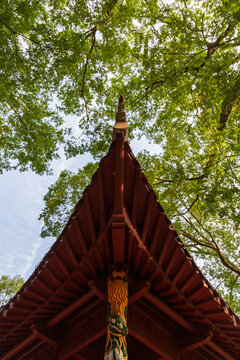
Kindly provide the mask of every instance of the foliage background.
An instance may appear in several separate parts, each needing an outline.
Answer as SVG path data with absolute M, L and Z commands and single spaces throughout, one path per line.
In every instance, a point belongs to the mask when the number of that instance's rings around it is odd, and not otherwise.
M 1 133 L 0 152 L 0 168 L 2 172 L 14 169 L 22 171 L 30 169 L 39 174 L 51 173 L 51 161 L 59 156 L 63 148 L 67 159 L 89 151 L 97 162 L 106 152 L 111 140 L 112 123 L 116 109 L 116 100 L 122 91 L 127 99 L 126 104 L 131 138 L 147 139 L 151 143 L 160 144 L 161 152 L 153 155 L 144 149 L 138 156 L 144 170 L 166 212 L 189 250 L 203 265 L 203 270 L 234 309 L 239 312 L 239 280 L 240 270 L 239 253 L 240 231 L 239 200 L 239 149 L 240 145 L 239 110 L 240 79 L 239 74 L 239 36 L 240 6 L 238 1 L 216 0 L 189 1 L 123 0 L 55 0 L 33 1 L 17 0 L 11 1 L 3 0 L 0 12 L 0 40 L 1 44 L 0 61 L 0 129 Z M 57 235 L 85 186 L 89 181 L 96 164 L 90 164 L 75 174 L 63 171 L 56 183 L 51 186 L 44 199 L 45 206 L 40 216 L 44 223 L 41 236 Z M 67 114 L 77 115 L 82 135 L 77 138 L 64 119 Z
M 17 275 L 11 278 L 10 276 L 6 275 L 2 275 L 0 279 L 0 310 L 16 292 L 20 289 L 24 282 L 24 280 L 21 276 Z

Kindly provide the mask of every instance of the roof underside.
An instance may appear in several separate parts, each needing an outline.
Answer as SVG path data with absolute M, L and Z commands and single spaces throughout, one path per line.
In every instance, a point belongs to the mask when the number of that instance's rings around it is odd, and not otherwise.
M 110 264 L 127 265 L 129 272 L 129 306 L 128 325 L 129 329 L 128 344 L 129 359 L 163 359 L 240 359 L 240 322 L 238 318 L 202 275 L 186 250 L 172 227 L 147 180 L 127 144 L 119 134 L 111 146 L 108 154 L 102 161 L 60 236 L 29 279 L 18 293 L 6 306 L 0 314 L 0 358 L 4 360 L 11 359 L 64 359 L 97 360 L 103 358 L 106 328 L 106 280 Z

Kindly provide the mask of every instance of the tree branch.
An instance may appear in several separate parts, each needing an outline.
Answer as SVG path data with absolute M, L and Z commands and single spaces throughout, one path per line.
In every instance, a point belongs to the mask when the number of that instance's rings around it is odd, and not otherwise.
M 239 98 L 240 94 L 240 78 L 238 78 L 235 82 L 233 86 L 230 90 L 228 95 L 223 101 L 221 107 L 220 120 L 220 124 L 221 124 L 218 129 L 220 131 L 224 129 L 231 113 L 234 105 L 237 99 Z
M 224 44 L 225 43 L 221 43 L 222 40 L 228 36 L 228 35 L 234 28 L 239 22 L 239 19 L 238 19 L 233 22 L 233 23 L 228 25 L 228 26 L 223 33 L 219 35 L 217 39 L 213 42 L 211 43 L 207 43 L 208 52 L 206 57 L 207 59 L 211 57 L 217 49 L 217 47 Z
M 193 236 L 189 234 L 185 231 L 184 230 L 180 230 L 180 234 L 181 234 L 186 237 L 190 240 L 199 245 L 202 246 L 206 247 L 215 251 L 216 251 L 216 249 L 214 245 L 210 243 L 202 242 L 204 241 L 199 240 Z
M 16 35 L 20 36 L 26 40 L 42 47 L 46 49 L 48 49 L 54 51 L 57 50 L 49 46 L 42 44 L 42 43 L 32 39 L 23 34 L 20 33 L 16 31 L 11 27 L 4 21 L 1 19 L 0 18 L 0 23 L 1 23 L 6 27 L 15 35 Z
M 240 184 L 240 180 L 236 173 L 234 171 L 230 165 L 230 170 L 232 174 L 232 176 L 230 175 L 236 182 Z
M 212 249 L 215 250 L 219 257 L 222 264 L 230 270 L 240 275 L 240 268 L 236 266 L 227 259 L 220 249 L 220 248 L 217 242 L 212 234 L 200 221 L 191 211 L 190 213 L 192 217 L 193 215 L 193 217 L 205 232 L 210 236 L 212 243 L 213 244 L 202 242 L 193 237 L 192 238 L 193 241 L 198 242 L 199 245 L 207 247 Z M 190 235 L 183 231 L 183 235 L 190 239 Z
M 219 35 L 217 39 L 214 42 L 206 44 L 206 49 L 203 49 L 190 57 L 192 58 L 205 51 L 207 52 L 205 59 L 198 67 L 193 68 L 196 72 L 195 76 L 198 74 L 199 70 L 205 66 L 207 60 L 214 54 L 218 47 L 229 43 L 239 37 L 236 37 L 222 42 L 223 38 L 224 40 L 234 28 L 239 23 L 240 19 L 237 18 L 233 23 L 228 26 L 223 33 Z M 222 107 L 220 117 L 220 126 L 217 130 L 222 130 L 225 126 L 231 113 L 234 103 L 236 99 L 239 95 L 231 103 L 227 103 L 227 99 L 223 100 Z M 145 89 L 145 94 L 139 99 L 134 103 L 134 106 L 141 101 L 146 98 L 156 89 L 164 84 L 166 80 L 158 80 L 160 81 L 153 82 L 150 86 Z M 186 66 L 189 60 L 188 60 L 185 65 L 182 71 L 178 74 L 176 73 L 172 74 L 173 77 L 182 75 L 190 70 L 191 68 L 190 66 Z M 194 105 L 196 109 L 196 105 L 194 104 Z M 166 181 L 161 181 L 164 182 Z
M 181 215 L 184 215 L 188 213 L 194 205 L 199 199 L 199 194 L 197 194 L 196 198 L 194 200 L 185 212 L 181 213 Z
M 86 74 L 88 66 L 89 61 L 94 47 L 95 46 L 96 36 L 97 26 L 96 26 L 91 30 L 92 42 L 91 47 L 86 60 L 83 76 L 82 80 L 82 84 L 81 97 L 84 97 L 84 91 L 86 78 Z
M 205 239 L 205 243 L 207 243 L 212 244 L 208 241 L 210 240 L 202 233 L 201 232 L 199 229 L 199 228 L 196 227 L 195 224 L 193 224 L 191 220 L 189 220 L 186 216 L 182 214 L 178 211 L 178 214 L 189 224 L 192 229 L 194 229 L 195 232 L 199 234 Z
M 195 177 L 187 178 L 182 179 L 182 180 L 187 181 L 193 181 L 200 180 L 207 177 L 207 174 L 203 174 Z M 157 178 L 158 182 L 153 185 L 158 185 L 164 183 L 173 183 L 174 181 L 175 180 L 161 179 Z
M 19 113 L 17 109 L 10 103 L 12 102 L 7 101 L 7 103 L 12 110 L 13 110 L 16 115 L 18 119 L 23 125 L 26 130 L 26 134 L 24 131 L 24 136 L 28 145 L 30 151 L 33 152 L 33 149 L 32 149 L 30 141 L 31 137 L 29 133 L 29 129 L 28 127 L 22 118 L 22 117 Z

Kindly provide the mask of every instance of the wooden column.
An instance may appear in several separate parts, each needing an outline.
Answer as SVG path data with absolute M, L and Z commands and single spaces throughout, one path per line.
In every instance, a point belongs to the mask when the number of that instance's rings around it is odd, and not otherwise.
M 108 281 L 108 304 L 107 327 L 107 338 L 106 343 L 104 360 L 128 360 L 126 337 L 128 333 L 127 322 L 128 292 L 127 271 L 123 270 L 119 271 L 113 270 L 110 274 Z

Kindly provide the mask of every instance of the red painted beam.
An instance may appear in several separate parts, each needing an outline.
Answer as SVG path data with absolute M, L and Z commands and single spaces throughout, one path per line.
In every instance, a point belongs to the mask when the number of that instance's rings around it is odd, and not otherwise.
M 94 281 L 90 281 L 92 282 L 88 282 L 90 283 L 88 284 L 94 294 L 95 295 L 100 299 L 104 301 L 105 302 L 107 302 L 107 297 L 105 293 L 99 289 L 98 288 L 95 283 Z
M 94 295 L 94 292 L 91 288 L 90 290 L 76 300 L 68 306 L 54 316 L 48 321 L 46 325 L 47 327 L 51 327 L 55 325 L 71 314 L 73 312 L 83 305 L 83 304 L 88 302 Z
M 208 346 L 218 354 L 224 358 L 224 360 L 236 360 L 229 352 L 221 347 L 216 343 L 210 339 L 208 339 L 207 344 Z
M 103 229 L 105 225 L 106 220 L 105 213 L 104 193 L 103 188 L 103 187 L 102 168 L 99 168 L 98 171 L 98 183 L 97 181 L 98 187 L 98 195 L 99 211 L 100 225 L 101 229 Z
M 128 238 L 128 248 L 127 261 L 129 265 L 132 263 L 132 254 L 134 242 L 134 238 L 133 234 L 129 233 Z
M 131 290 L 130 289 L 131 293 L 128 300 L 129 305 L 130 304 L 132 304 L 139 299 L 144 296 L 144 295 L 148 290 L 150 286 L 150 283 L 146 282 L 141 286 L 143 287 L 140 288 Z M 89 286 L 97 297 L 105 302 L 107 302 L 107 297 L 105 293 L 99 288 L 96 285 L 94 281 L 90 281 L 92 282 L 89 282 Z
M 20 360 L 24 359 L 22 360 L 26 359 L 27 356 L 34 351 L 36 351 L 36 349 L 43 345 L 44 342 L 42 341 L 40 341 L 36 343 L 25 351 L 24 352 L 22 355 L 16 355 L 18 356 L 14 359 L 16 360 Z
M 115 174 L 114 195 L 114 214 L 122 214 L 123 212 L 123 203 L 124 181 L 124 140 L 122 136 L 117 134 L 116 138 L 115 151 L 115 171 L 114 176 Z
M 143 297 L 146 292 L 147 292 L 150 287 L 151 284 L 148 282 L 147 282 L 140 288 L 141 289 L 137 291 L 129 297 L 129 302 L 128 300 L 129 305 L 133 303 Z
M 160 299 L 151 293 L 150 292 L 146 292 L 144 295 L 144 297 L 160 310 L 166 314 L 167 316 L 171 318 L 182 326 L 186 329 L 191 332 L 194 332 L 195 330 L 194 326 L 182 316 Z
M 86 359 L 79 355 L 78 354 L 74 354 L 73 357 L 78 360 L 86 360 Z
M 130 335 L 131 335 L 144 344 L 152 350 L 157 354 L 166 357 L 170 360 L 182 360 L 180 347 L 178 343 L 178 339 L 169 333 L 153 319 L 149 316 L 147 312 L 145 314 L 143 311 L 139 310 L 137 306 L 133 305 L 129 306 L 128 321 L 128 327 Z
M 138 192 L 140 177 L 140 171 L 137 167 L 135 171 L 134 183 L 134 187 L 132 201 L 131 219 L 133 226 L 136 227 L 137 212 L 138 208 Z
M 120 223 L 113 223 L 112 234 L 113 254 L 113 263 L 119 265 L 124 264 L 125 260 L 125 226 L 124 222 Z
M 18 357 L 17 355 L 36 340 L 38 339 L 41 340 L 39 343 L 35 344 L 32 348 L 28 349 L 27 353 L 30 353 L 38 347 L 41 346 L 42 343 L 46 343 L 55 348 L 58 346 L 58 341 L 53 338 L 53 336 L 47 333 L 45 329 L 41 329 L 35 326 L 37 325 L 33 324 L 32 324 L 31 328 L 32 334 L 25 338 L 22 342 L 18 344 L 4 356 L 0 359 L 3 360 L 7 360 L 12 358 L 13 356 L 17 356 L 17 359 L 22 359 L 26 356 L 26 352 Z
M 204 347 L 206 348 L 202 349 L 204 350 L 204 353 L 200 354 L 202 355 L 201 359 L 205 360 L 206 359 L 206 355 L 208 355 L 208 353 L 211 357 L 211 359 L 219 360 L 223 360 L 224 359 L 215 353 L 217 352 L 215 352 L 209 348 Z M 187 360 L 192 360 L 188 358 Z M 203 357 L 204 355 L 204 359 Z M 189 356 L 190 358 L 190 355 Z
M 88 251 L 84 238 L 82 232 L 80 228 L 80 225 L 78 221 L 77 217 L 73 217 L 72 219 L 72 223 L 73 229 L 76 235 L 76 237 L 79 243 L 81 250 L 84 255 L 86 255 Z
M 59 343 L 60 342 L 55 339 L 57 337 L 52 334 L 51 334 L 48 332 L 46 332 L 46 329 L 41 328 L 41 329 L 34 324 L 31 327 L 32 332 L 36 335 L 36 337 L 46 343 L 55 348 L 58 346 Z
M 164 356 L 171 360 L 181 360 L 181 350 L 178 344 L 178 339 L 165 330 L 164 327 L 159 324 L 147 314 L 138 309 L 134 304 L 129 307 L 128 322 L 128 327 L 131 335 L 143 343 L 157 354 Z M 99 308 L 97 313 L 92 313 L 85 319 L 80 322 L 79 326 L 69 331 L 59 348 L 58 359 L 61 360 L 65 360 L 71 357 L 74 357 L 74 355 L 105 334 L 106 334 L 106 307 L 104 305 Z
M 70 307 L 63 310 L 63 315 L 62 313 L 61 317 L 59 313 L 53 317 L 57 316 L 55 320 L 50 319 L 49 323 L 49 327 L 54 325 L 58 322 L 57 318 L 60 321 L 71 313 L 69 311 L 71 308 L 71 311 L 75 311 L 75 306 L 76 306 L 75 302 L 78 303 L 78 307 L 81 306 L 81 297 L 74 302 L 74 303 L 70 304 Z M 83 274 L 79 273 L 79 269 L 81 269 L 83 262 L 88 260 L 91 256 L 93 251 L 95 251 L 95 247 L 92 247 L 87 254 L 74 270 L 70 276 L 67 280 L 63 282 L 60 288 L 64 288 L 64 286 L 69 280 L 70 282 L 72 277 L 77 273 L 79 277 L 79 275 L 83 276 Z M 9 335 L 15 331 L 22 325 L 28 321 L 31 322 L 31 317 L 29 314 L 29 316 L 23 318 L 18 316 L 12 316 L 14 317 L 9 316 L 9 318 L 17 319 L 21 319 L 22 321 L 21 323 L 17 323 L 17 326 L 11 330 L 8 335 Z M 98 236 L 97 242 L 97 246 L 98 245 L 106 235 L 106 231 L 104 229 L 103 232 L 102 230 Z M 46 306 L 47 301 L 48 302 L 50 302 L 51 298 L 49 298 L 45 303 L 41 304 L 32 315 L 33 315 L 37 314 L 39 310 L 40 311 L 42 307 Z M 31 294 L 32 296 L 37 298 L 42 301 L 45 299 L 41 296 L 36 294 L 36 292 L 32 292 Z M 111 218 L 109 218 L 107 223 L 106 225 L 106 229 L 110 227 L 111 223 Z M 95 294 L 93 291 L 93 295 Z M 82 295 L 85 296 L 86 294 Z M 75 304 L 74 306 L 72 305 Z
M 119 265 L 124 263 L 125 247 L 125 223 L 123 215 L 123 209 L 124 179 L 124 138 L 120 135 L 116 135 L 115 154 L 115 166 L 114 173 L 115 177 L 114 190 L 114 205 L 112 217 L 112 233 L 113 255 L 113 263 Z
M 184 337 L 182 340 L 182 350 L 184 354 L 187 353 L 188 353 L 198 348 L 200 348 L 207 344 L 210 339 L 212 338 L 213 334 L 210 330 L 208 327 L 208 329 L 204 328 L 197 328 L 196 333 L 194 334 L 189 334 L 189 335 L 186 340 Z
M 87 192 L 82 196 L 84 197 L 84 201 L 86 209 L 87 216 L 89 229 L 90 234 L 91 238 L 92 244 L 95 244 L 97 239 L 95 230 L 94 221 L 92 213 L 90 199 L 88 194 Z
M 102 301 L 102 300 L 98 298 L 94 300 L 90 300 L 86 305 L 84 305 L 79 312 L 77 310 L 74 315 L 73 313 L 71 316 L 71 318 L 65 320 L 64 325 L 66 325 L 67 328 L 71 328 L 76 321 L 76 320 L 79 321 L 79 317 L 80 315 L 82 319 L 85 315 L 87 318 L 87 313 L 101 303 Z
M 98 312 L 92 314 L 81 323 L 78 327 L 71 330 L 67 333 L 65 338 L 59 348 L 58 360 L 64 360 L 72 356 L 105 334 L 106 334 L 106 306 L 104 305 L 98 309 Z
M 155 253 L 155 250 L 157 246 L 159 239 L 161 228 L 164 221 L 164 212 L 160 213 L 158 219 L 156 227 L 154 233 L 150 249 L 150 253 L 153 254 Z
M 145 243 L 146 238 L 149 225 L 151 217 L 151 214 L 154 202 L 154 193 L 155 192 L 151 191 L 150 192 L 148 195 L 148 200 L 147 207 L 145 215 L 145 217 L 142 234 L 141 236 L 143 244 Z
M 21 351 L 29 345 L 35 340 L 36 340 L 36 335 L 34 334 L 32 334 L 26 338 L 20 343 L 18 344 L 11 350 L 5 355 L 0 359 L 2 360 L 6 360 L 10 359 Z

